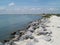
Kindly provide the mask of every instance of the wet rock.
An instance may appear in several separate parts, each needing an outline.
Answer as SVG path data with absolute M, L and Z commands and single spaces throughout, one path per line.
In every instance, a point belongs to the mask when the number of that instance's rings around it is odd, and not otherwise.
M 30 24 L 29 27 L 28 25 L 26 29 L 30 28 Z
M 41 32 L 36 35 L 46 35 L 50 33 L 48 32 Z
M 20 32 L 20 37 L 25 33 Z
M 8 42 L 10 40 L 4 40 L 4 42 Z
M 31 30 L 29 31 L 33 33 L 34 31 L 35 30 Z
M 45 31 L 49 33 L 47 34 L 52 34 L 52 31 L 49 30 Z
M 32 32 L 28 31 L 24 34 L 26 35 L 21 35 L 23 36 L 19 39 L 25 40 L 23 39 L 30 39 L 28 38 L 33 39 L 35 37 L 32 36 Z
M 9 40 L 3 40 L 2 43 L 10 42 L 9 41 Z
M 36 27 L 32 28 L 35 30 L 36 30 Z
M 31 27 L 27 30 L 33 33 L 34 31 L 33 27 Z
M 47 31 L 48 30 L 44 28 L 43 31 Z
M 15 35 L 16 33 L 17 32 L 12 32 L 11 35 Z
M 28 36 L 24 35 L 21 37 L 20 36 L 20 40 L 25 40 L 29 38 Z
M 19 35 L 15 35 L 15 38 L 11 39 L 15 41 L 19 40 L 20 36 L 19 38 Z
M 34 39 L 33 35 L 32 37 L 31 35 L 30 39 Z

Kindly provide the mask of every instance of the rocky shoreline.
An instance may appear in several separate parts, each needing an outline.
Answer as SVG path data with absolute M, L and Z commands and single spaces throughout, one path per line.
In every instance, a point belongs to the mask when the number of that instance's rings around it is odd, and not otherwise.
M 52 30 L 48 29 L 49 27 L 51 27 L 50 25 L 46 25 L 52 22 L 50 22 L 50 18 L 46 18 L 44 17 L 42 19 L 38 20 L 32 22 L 30 24 L 29 23 L 25 30 L 19 30 L 17 32 L 14 32 L 10 34 L 14 36 L 15 37 L 8 41 L 6 40 L 4 42 L 5 42 L 4 45 L 34 45 L 34 43 L 37 43 L 36 45 L 39 45 L 41 40 L 43 41 L 43 44 L 41 43 L 41 45 L 45 44 L 45 42 L 53 42 L 53 35 L 52 34 L 53 33 Z M 51 17 L 54 17 L 54 16 L 51 16 Z M 54 27 L 54 25 L 52 27 Z M 44 39 L 42 40 L 42 39 Z M 45 40 L 43 41 L 43 40 Z M 46 41 L 44 42 L 44 41 Z M 39 43 L 38 43 L 39 42 Z
M 13 36 L 11 40 L 4 40 L 4 42 L 3 42 L 6 45 L 6 44 L 13 45 L 13 43 L 14 41 L 18 41 L 18 40 L 34 39 L 34 36 L 32 36 L 32 33 L 34 33 L 35 30 L 41 27 L 43 30 L 40 30 L 38 32 L 36 32 L 37 33 L 36 35 L 40 36 L 39 35 L 44 35 L 44 36 L 46 35 L 48 37 L 50 36 L 51 37 L 51 35 L 50 34 L 52 34 L 52 32 L 51 31 L 49 32 L 47 31 L 47 29 L 45 29 L 45 25 L 44 24 L 46 22 L 47 19 L 44 18 L 44 19 L 43 18 L 32 22 L 29 24 L 28 25 L 25 30 L 18 30 L 17 32 L 13 32 L 11 34 Z M 51 38 L 48 39 L 45 39 L 46 41 L 51 41 Z M 40 31 L 42 31 L 40 32 Z M 37 40 L 36 41 L 37 41 Z

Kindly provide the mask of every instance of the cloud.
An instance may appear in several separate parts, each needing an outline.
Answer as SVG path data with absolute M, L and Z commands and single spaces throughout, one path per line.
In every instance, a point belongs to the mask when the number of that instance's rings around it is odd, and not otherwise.
M 49 8 L 46 10 L 51 11 L 56 11 L 60 9 L 58 8 Z
M 16 3 L 12 2 L 7 5 L 9 6 L 15 6 L 15 4 Z
M 16 8 L 7 8 L 3 9 L 5 8 L 0 8 L 0 12 L 3 13 L 4 13 L 8 14 L 6 13 L 11 14 L 34 14 L 47 13 L 58 13 L 59 12 L 60 14 L 60 8 L 46 8 L 34 7 L 22 7 L 24 8 L 18 7 L 14 7 Z
M 0 10 L 4 10 L 6 8 L 4 7 L 0 7 Z

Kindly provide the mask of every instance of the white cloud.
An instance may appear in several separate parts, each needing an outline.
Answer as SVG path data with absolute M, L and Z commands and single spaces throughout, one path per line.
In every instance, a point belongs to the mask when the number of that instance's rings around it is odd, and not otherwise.
M 22 9 L 21 7 L 16 7 L 15 8 L 13 7 L 13 8 L 9 8 L 9 7 L 4 9 L 4 8 L 0 8 L 0 13 L 2 9 L 2 13 L 9 13 L 12 14 L 13 12 L 14 14 L 21 14 L 22 13 L 22 14 L 27 14 L 27 13 L 35 13 L 36 14 L 36 13 L 57 13 L 59 11 L 59 8 L 40 8 L 40 7 L 23 7 Z M 10 3 L 11 4 L 11 3 Z M 14 5 L 15 5 L 15 4 Z M 12 5 L 11 5 L 12 6 Z
M 51 11 L 56 11 L 60 9 L 56 8 L 49 8 L 46 10 Z
M 0 10 L 4 10 L 6 8 L 4 7 L 0 7 Z
M 16 3 L 12 2 L 7 5 L 9 6 L 15 6 L 15 4 Z

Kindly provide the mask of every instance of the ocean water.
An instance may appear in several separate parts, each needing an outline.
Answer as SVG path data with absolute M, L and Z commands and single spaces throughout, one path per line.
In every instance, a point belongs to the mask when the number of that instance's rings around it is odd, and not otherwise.
M 25 14 L 0 14 L 0 40 L 4 40 L 8 38 L 9 38 L 9 36 L 11 33 L 12 32 L 16 31 L 23 28 L 23 27 L 27 27 L 25 26 L 30 22 L 41 18 L 43 16 L 37 15 L 33 15 L 29 14 L 23 15 Z

